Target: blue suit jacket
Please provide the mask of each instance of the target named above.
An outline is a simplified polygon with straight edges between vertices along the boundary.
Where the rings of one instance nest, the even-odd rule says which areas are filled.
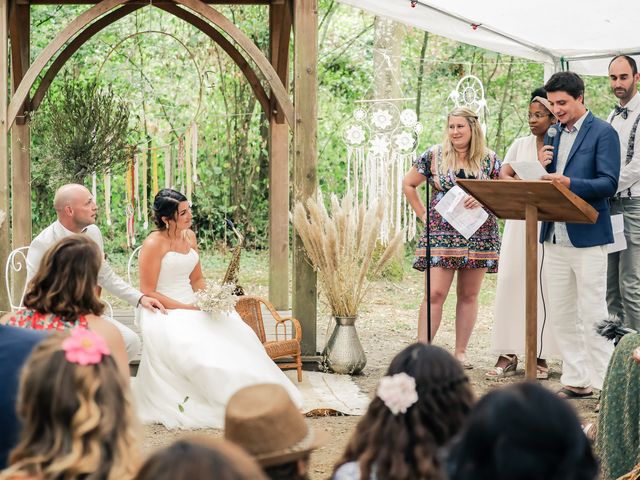
[[[16,445],[19,438],[20,424],[17,418],[15,408],[20,372],[23,364],[34,346],[44,338],[48,333],[15,327],[0,325],[0,462],[0,470],[5,468],[9,451]]]
[[[620,145],[617,133],[610,124],[597,118],[589,111],[578,133],[567,160],[563,174],[570,178],[570,190],[587,202],[599,212],[596,224],[588,224],[566,223],[569,238],[574,246],[582,248],[613,243],[613,235],[610,218],[609,198],[616,194],[620,169]],[[546,169],[551,173],[556,173],[558,147],[562,133],[562,129],[555,137],[553,143],[554,153],[552,162]],[[553,222],[542,222],[540,242],[544,241]]]

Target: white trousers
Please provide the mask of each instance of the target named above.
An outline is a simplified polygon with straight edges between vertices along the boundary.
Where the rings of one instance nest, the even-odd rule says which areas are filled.
[[[136,359],[141,352],[142,348],[140,337],[131,329],[125,325],[107,315],[102,315],[103,318],[111,323],[118,328],[123,338],[125,345],[129,361]]]
[[[607,272],[607,254],[605,245],[586,248],[567,247],[545,242],[544,253],[543,278],[547,285],[545,290],[548,294],[548,320],[555,333],[556,342],[561,354],[563,362],[562,384],[575,387],[593,387],[601,390],[609,360],[613,351],[613,344],[602,337],[595,331],[597,324],[608,317],[606,298]]]

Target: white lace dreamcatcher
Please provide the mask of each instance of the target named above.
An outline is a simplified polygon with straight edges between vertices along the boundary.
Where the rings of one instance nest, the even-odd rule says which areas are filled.
[[[483,132],[486,136],[486,125],[487,105],[483,84],[480,79],[473,75],[467,75],[460,79],[455,88],[450,94],[448,98],[453,101],[456,107],[466,107],[474,111],[478,116],[482,118],[481,123]]]
[[[414,110],[408,109],[400,110],[393,102],[382,100],[368,102],[366,107],[356,109],[351,120],[344,129],[343,136],[347,149],[347,183],[354,195],[368,206],[377,200],[384,202],[385,208],[384,218],[381,226],[380,241],[386,245],[399,230],[406,229],[406,239],[412,239],[416,232],[416,217],[402,192],[402,179],[414,159],[422,126],[417,120],[417,116]]]

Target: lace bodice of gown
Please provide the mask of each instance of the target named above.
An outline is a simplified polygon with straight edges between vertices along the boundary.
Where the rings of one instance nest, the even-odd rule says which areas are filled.
[[[187,304],[193,304],[197,301],[190,283],[189,277],[198,262],[198,253],[192,248],[188,253],[184,254],[178,252],[170,251],[165,254],[161,261],[161,265],[156,288],[157,292],[179,302]]]

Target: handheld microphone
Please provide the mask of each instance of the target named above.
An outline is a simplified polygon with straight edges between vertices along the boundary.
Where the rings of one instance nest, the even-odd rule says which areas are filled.
[[[545,135],[544,140],[544,145],[553,145],[554,139],[554,138],[558,133],[558,126],[555,124],[550,126]]]

